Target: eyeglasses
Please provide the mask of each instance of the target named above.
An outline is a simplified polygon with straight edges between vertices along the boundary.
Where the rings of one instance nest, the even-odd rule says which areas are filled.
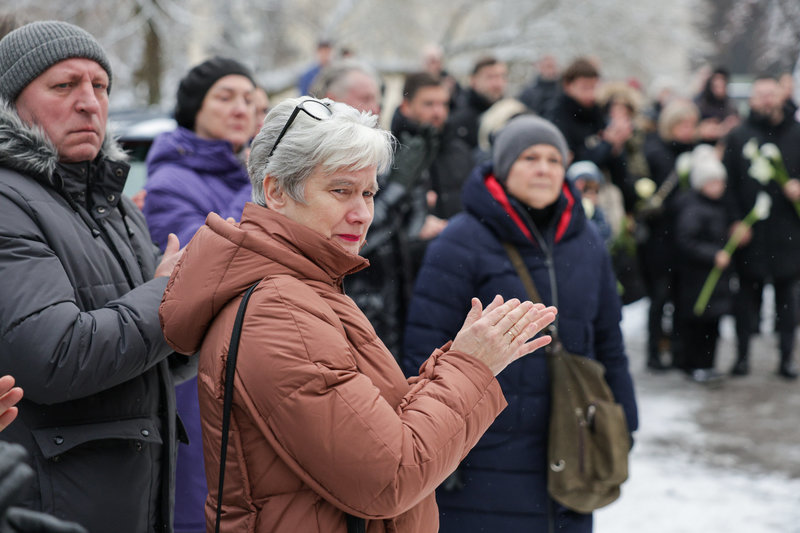
[[[306,99],[299,103],[294,109],[286,123],[277,138],[270,152],[268,157],[272,156],[280,142],[296,118],[300,111],[302,111],[312,118],[319,121],[329,119],[333,113],[329,106],[321,101],[314,99]]]

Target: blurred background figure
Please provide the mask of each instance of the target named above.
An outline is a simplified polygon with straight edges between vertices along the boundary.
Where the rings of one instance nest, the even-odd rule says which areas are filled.
[[[315,52],[315,63],[301,75],[298,81],[297,88],[300,95],[304,95],[308,94],[316,78],[321,71],[331,63],[333,56],[333,46],[330,40],[319,40]]]
[[[566,178],[581,195],[582,203],[587,219],[593,223],[601,237],[608,247],[612,237],[612,231],[602,208],[598,203],[599,192],[605,181],[603,174],[597,166],[591,161],[579,161],[574,163],[567,169]]]
[[[715,367],[717,341],[719,337],[719,321],[722,316],[731,313],[732,305],[730,254],[724,249],[729,237],[729,218],[723,197],[726,187],[726,171],[713,147],[703,144],[693,149],[691,169],[689,177],[690,189],[685,192],[675,221],[676,265],[676,303],[675,326],[680,332],[681,344],[684,350],[681,359],[683,369],[691,380],[697,383],[708,385],[719,383],[723,376]],[[722,274],[702,314],[697,317],[694,312],[694,307],[707,278],[714,267],[721,269]]]
[[[338,102],[345,103],[359,110],[377,115],[381,114],[381,83],[377,74],[373,68],[366,63],[353,59],[345,59],[333,63],[321,71],[310,90],[310,94],[318,98],[328,98]]]
[[[539,115],[543,116],[552,104],[560,90],[559,84],[560,74],[556,58],[553,55],[547,54],[540,58],[536,64],[537,74],[522,91],[518,97],[531,111]]]
[[[702,91],[694,98],[700,112],[699,135],[702,143],[714,144],[723,139],[740,121],[738,111],[733,101],[728,94],[729,71],[722,67],[718,67],[711,72],[704,85]]]
[[[749,102],[750,113],[744,122],[730,133],[726,141],[723,161],[728,174],[730,219],[740,221],[752,208],[759,191],[767,192],[773,200],[769,218],[754,225],[743,245],[734,256],[734,262],[740,281],[739,293],[736,299],[737,361],[732,370],[733,375],[747,375],[749,371],[749,344],[751,336],[759,331],[759,316],[764,285],[770,282],[775,288],[776,326],[779,336],[780,361],[776,372],[787,379],[797,379],[798,373],[793,358],[796,321],[796,300],[792,294],[800,276],[800,216],[796,206],[800,200],[800,154],[800,124],[785,113],[784,98],[777,80],[770,76],[762,76],[752,84]],[[743,148],[752,140],[760,152],[767,143],[777,148],[788,178],[784,185],[775,179],[758,181],[756,172],[751,173],[752,154]]]
[[[562,73],[562,90],[545,116],[560,129],[566,139],[574,160],[589,160],[595,163],[601,170],[609,175],[611,184],[618,188],[622,194],[625,212],[630,214],[635,207],[636,196],[627,168],[625,146],[633,134],[633,124],[629,118],[623,114],[612,117],[608,117],[598,102],[598,89],[600,81],[600,73],[594,62],[587,58],[577,58]]]
[[[694,149],[697,141],[698,109],[692,101],[687,99],[676,99],[668,104],[660,114],[657,132],[649,135],[645,145],[645,153],[651,173],[650,177],[660,191],[660,207],[637,216],[638,258],[650,303],[648,314],[648,346],[647,367],[653,370],[664,370],[672,366],[682,369],[681,352],[681,339],[674,320],[676,314],[675,279],[676,260],[674,230],[683,190],[688,186],[679,175],[676,165],[679,156]],[[661,359],[664,354],[670,354],[670,362]]]
[[[648,88],[647,93],[649,103],[643,113],[645,121],[645,129],[648,134],[656,131],[658,126],[658,121],[661,113],[668,103],[679,97],[677,84],[674,80],[667,76],[657,76],[651,83]]]
[[[496,102],[504,97],[507,85],[508,70],[506,64],[493,57],[489,56],[477,60],[473,67],[469,87],[463,91],[450,118],[450,122],[457,137],[461,139],[473,150],[477,147],[480,116]]]
[[[252,189],[246,169],[239,155],[253,136],[257,118],[256,89],[250,69],[232,58],[214,57],[192,68],[181,81],[178,88],[175,115],[178,125],[175,130],[160,135],[152,145],[146,160],[148,172],[147,193],[143,210],[154,241],[163,248],[168,234],[173,233],[187,244],[211,212],[239,220],[246,202],[251,199]],[[202,440],[196,378],[176,386],[177,409],[189,437],[189,444],[178,447],[175,504],[175,529],[177,533],[199,533],[205,530],[204,508],[207,491],[203,460]]]
[[[449,98],[448,106],[452,110],[455,106],[463,89],[456,79],[448,72],[444,66],[444,52],[440,45],[434,44],[429,44],[423,49],[422,56],[422,70],[441,80],[448,92]]]

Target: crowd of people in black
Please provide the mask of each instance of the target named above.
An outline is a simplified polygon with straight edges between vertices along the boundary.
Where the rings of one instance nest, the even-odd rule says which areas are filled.
[[[762,74],[753,81],[746,111],[726,93],[730,75],[723,67],[706,73],[695,95],[661,82],[646,96],[638,80],[604,80],[597,57],[575,57],[561,70],[555,57],[543,54],[530,81],[515,95],[509,90],[507,63],[494,56],[479,57],[463,83],[445,70],[442,49],[426,47],[419,71],[406,74],[400,104],[393,110],[383,108],[383,83],[376,69],[347,53],[337,58],[332,41],[319,41],[316,64],[299,79],[300,99],[267,154],[258,143],[269,122],[270,98],[241,59],[214,57],[192,67],[182,78],[176,96],[177,129],[159,136],[147,157],[148,183],[134,201],[121,195],[127,171],[124,155],[106,130],[112,69],[105,52],[92,36],[71,24],[49,20],[23,26],[0,40],[0,278],[2,359],[0,385],[0,439],[7,442],[0,464],[7,471],[28,460],[34,468],[0,491],[4,527],[12,531],[206,531],[213,522],[203,455],[212,437],[202,431],[196,358],[176,354],[165,340],[158,306],[175,282],[185,245],[214,212],[235,226],[253,196],[254,167],[270,176],[273,154],[284,156],[297,138],[275,151],[295,120],[329,121],[335,101],[375,117],[391,112],[394,160],[365,191],[372,210],[360,251],[370,267],[345,274],[333,287],[352,299],[374,328],[374,333],[417,388],[418,373],[448,349],[468,313],[498,312],[497,293],[510,302],[529,298],[505,250],[516,246],[546,306],[557,306],[556,328],[567,350],[603,362],[609,387],[624,410],[630,436],[638,426],[636,403],[620,324],[622,304],[649,297],[647,368],[659,372],[674,368],[706,386],[749,373],[749,340],[758,330],[765,284],[774,287],[779,348],[777,374],[792,381],[799,376],[793,359],[800,268],[800,128],[789,78]],[[546,451],[550,385],[543,359],[534,353],[496,377],[509,405],[438,491],[440,523],[416,524],[414,531],[545,530],[591,532],[592,517],[555,504],[546,491]],[[715,369],[719,319],[734,315],[739,349],[733,369]],[[371,521],[368,531],[393,531],[406,515],[376,516],[344,505],[324,489],[333,506]],[[247,531],[268,531],[268,525],[251,523]],[[254,145],[260,155],[257,165],[248,159]],[[293,254],[309,243],[287,244]],[[282,488],[303,493],[308,486]]]

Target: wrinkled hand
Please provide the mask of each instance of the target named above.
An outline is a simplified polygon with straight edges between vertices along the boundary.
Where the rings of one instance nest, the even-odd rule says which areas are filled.
[[[472,307],[454,340],[451,349],[465,353],[483,362],[496,377],[511,362],[548,344],[552,340],[549,335],[532,338],[555,319],[557,311],[554,307],[546,307],[542,304],[534,304],[529,301],[524,302],[514,299],[504,302],[502,296],[498,295],[484,310],[478,298],[472,298]]]
[[[0,377],[0,431],[6,428],[16,417],[18,413],[18,409],[15,405],[23,398],[23,390],[19,387],[15,387],[15,379],[11,376],[7,375]]]
[[[800,179],[794,178],[789,179],[783,187],[783,191],[786,197],[792,202],[796,202],[800,200]]]
[[[741,234],[737,237],[740,239],[738,247],[744,246],[748,244],[752,238],[752,229],[743,224],[741,221],[737,221],[732,225],[731,234],[733,235],[738,233]]]
[[[726,250],[720,250],[716,252],[714,259],[714,263],[717,268],[721,270],[726,269],[729,265],[731,260],[731,256]]]
[[[429,240],[439,235],[447,225],[448,221],[437,217],[433,215],[427,215],[418,235],[418,238],[422,240]]]
[[[155,271],[154,278],[170,276],[177,262],[183,253],[184,249],[180,248],[180,243],[178,237],[171,232],[168,237],[168,241],[163,255],[161,261]]]
[[[50,515],[22,508],[12,507],[7,512],[4,520],[0,528],[0,533],[87,533],[86,529],[76,523],[63,521]]]
[[[138,208],[142,212],[144,207],[147,193],[146,189],[142,189],[130,197],[133,202]]]

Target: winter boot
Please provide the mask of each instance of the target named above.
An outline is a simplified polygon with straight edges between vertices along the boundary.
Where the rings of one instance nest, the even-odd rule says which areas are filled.
[[[745,376],[749,374],[749,362],[747,354],[739,354],[735,363],[731,370],[731,374],[734,376]]]
[[[793,360],[791,353],[787,354],[782,354],[781,359],[777,373],[781,376],[788,379],[793,380],[798,379],[798,370]]]
[[[657,350],[655,353],[651,352],[648,357],[647,364],[647,368],[651,370],[658,371],[665,371],[669,369],[669,365],[664,364],[661,359],[660,354]]]

